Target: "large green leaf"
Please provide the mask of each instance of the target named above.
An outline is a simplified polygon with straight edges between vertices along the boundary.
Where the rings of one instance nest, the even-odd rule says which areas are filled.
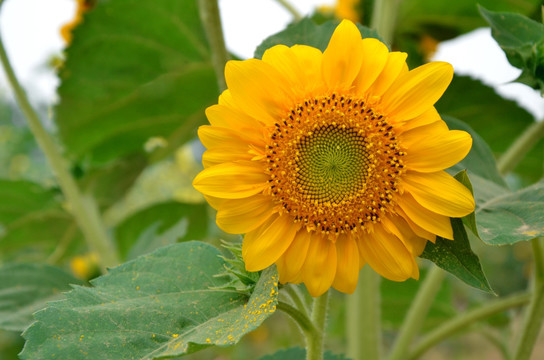
[[[62,296],[61,291],[67,291],[71,289],[70,284],[81,284],[81,281],[59,268],[44,264],[6,264],[0,267],[0,329],[17,331],[21,332],[33,321],[32,314],[36,311],[44,308],[47,302],[59,299]]]
[[[0,257],[7,259],[24,258],[28,260],[33,259],[44,259],[44,253],[51,252],[61,239],[75,238],[81,236],[77,229],[73,217],[65,211],[61,203],[62,197],[56,189],[47,189],[35,183],[24,181],[16,181],[0,180]]]
[[[472,174],[476,174],[497,184],[502,186],[506,185],[498,171],[495,159],[489,147],[483,139],[469,126],[463,122],[449,116],[443,116],[444,120],[451,130],[462,130],[468,132],[471,136],[473,140],[471,150],[464,159],[450,169],[452,172],[458,172],[466,169]]]
[[[469,240],[462,221],[456,218],[452,218],[451,222],[454,234],[454,241],[437,237],[435,244],[428,242],[421,256],[433,262],[438,266],[459,278],[467,284],[475,288],[488,292],[493,293],[483,272],[478,257],[471,251]]]
[[[210,61],[210,52],[205,40],[195,0],[168,0],[156,1],[117,0],[113,1],[99,1],[97,6],[85,15],[84,22],[75,29],[73,42],[66,51],[66,62],[60,73],[61,83],[59,90],[60,101],[56,109],[56,123],[68,154],[79,160],[85,160],[93,164],[100,164],[133,152],[143,152],[145,141],[154,136],[166,137],[170,147],[174,148],[196,135],[196,126],[205,121],[204,108],[216,101],[218,91],[215,77]]]
[[[476,140],[477,135],[464,127],[456,124],[455,120],[450,121],[450,116],[458,119],[469,125],[490,147],[494,155],[498,157],[505,152],[514,140],[518,136],[534,121],[532,115],[520,107],[513,101],[502,98],[491,88],[477,80],[461,76],[454,76],[452,83],[436,105],[437,110],[442,114],[450,127],[454,129],[461,129],[470,132],[475,140],[473,147],[479,146]],[[541,141],[531,150],[520,164],[516,167],[516,171],[530,182],[534,182],[544,175],[544,141]],[[494,180],[497,184],[496,174],[491,177],[486,164],[480,164],[486,171],[487,175],[482,172],[478,172],[476,167],[472,170],[479,175]]]
[[[513,11],[520,12],[526,15],[531,15],[540,12],[541,0],[522,0],[518,1],[506,0],[465,0],[447,1],[425,0],[402,0],[398,8],[398,12],[395,41],[398,48],[409,52],[408,61],[412,67],[422,64],[429,55],[429,51],[424,44],[425,39],[433,39],[439,41],[447,40],[486,25],[484,21],[478,12],[478,4],[499,11]]]
[[[476,176],[471,178],[475,189],[476,205],[476,214],[479,233],[482,240],[491,245],[505,245],[535,238],[544,235],[544,180],[526,188],[513,192],[503,188],[495,187],[485,180]]]
[[[491,12],[480,6],[480,11],[482,15],[492,28],[492,36],[498,43],[506,54],[509,61],[515,67],[522,69],[522,73],[516,81],[523,83],[544,92],[544,24],[538,22],[519,14],[503,12]]]
[[[322,24],[318,25],[309,18],[306,18],[290,25],[284,30],[265,39],[257,48],[255,52],[255,57],[260,59],[266,50],[276,45],[282,44],[287,46],[300,45],[306,45],[314,47],[324,52],[334,31],[339,22],[337,21],[328,21]],[[357,24],[363,38],[368,38],[368,37],[380,39],[378,35],[375,31]]]
[[[235,343],[245,334],[253,330],[275,311],[278,293],[276,269],[272,267],[263,272],[250,298],[225,286],[228,278],[214,276],[224,271],[225,262],[216,248],[202,242],[186,242],[165,247],[110,270],[109,274],[92,281],[93,288],[77,287],[66,295],[66,300],[52,303],[44,310],[34,315],[38,321],[25,331],[26,345],[21,355],[22,359],[88,359],[107,360],[130,359],[154,359],[178,356],[212,345],[230,345]]]
[[[115,230],[115,236],[120,253],[125,258],[130,259],[156,249],[156,248],[180,241],[184,241],[204,238],[207,232],[209,218],[208,215],[208,208],[205,203],[193,204],[172,201],[153,205],[138,212],[125,219],[122,223],[117,226]]]

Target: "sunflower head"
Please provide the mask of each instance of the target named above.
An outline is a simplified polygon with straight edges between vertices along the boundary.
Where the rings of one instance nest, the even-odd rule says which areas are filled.
[[[281,282],[305,283],[312,296],[318,296],[332,286],[348,294],[354,291],[360,268],[367,264],[384,277],[398,281],[420,276],[415,258],[421,254],[427,241],[435,241],[437,235],[449,239],[453,238],[450,217],[462,217],[474,211],[474,201],[471,192],[444,171],[465,157],[473,143],[468,133],[449,129],[433,106],[451,82],[454,69],[445,62],[430,63],[409,71],[405,53],[391,51],[377,39],[363,39],[353,22],[344,19],[336,29],[325,51],[302,45],[272,47],[264,53],[262,60],[230,61],[225,71],[228,88],[219,98],[219,103],[206,110],[210,125],[199,128],[199,137],[207,149],[203,157],[204,169],[194,180],[193,184],[217,211],[217,225],[226,232],[244,234],[242,254],[248,271],[258,271],[276,263]]]

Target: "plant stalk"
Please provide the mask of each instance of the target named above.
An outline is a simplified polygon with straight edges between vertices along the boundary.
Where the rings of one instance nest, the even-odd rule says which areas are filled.
[[[522,133],[499,159],[497,162],[497,166],[500,173],[504,175],[512,171],[537,142],[544,137],[544,120],[536,122],[531,125]]]
[[[522,330],[516,346],[514,360],[529,360],[540,331],[544,320],[544,256],[542,238],[531,239],[534,259],[534,269],[533,288],[531,302],[526,310]]]
[[[83,234],[91,251],[95,252],[99,257],[102,270],[105,271],[107,267],[115,266],[119,263],[118,254],[102,222],[101,216],[95,201],[92,197],[86,196],[81,192],[70,172],[66,161],[63,157],[57,144],[43,126],[37,114],[31,105],[12,68],[4,47],[3,40],[0,35],[0,59],[9,83],[12,88],[17,101],[28,122],[29,128],[50,165],[62,191],[69,205],[69,210],[73,215]]]
[[[277,307],[277,309],[282,311],[291,317],[295,321],[302,331],[306,337],[310,337],[316,336],[318,331],[312,322],[308,317],[308,316],[296,308],[289,304],[282,301],[279,301]]]
[[[227,89],[224,72],[226,64],[230,57],[225,45],[219,8],[217,0],[198,0],[199,11],[201,20],[204,27],[207,39],[211,49],[211,58],[217,79],[219,91],[220,93]]]
[[[302,19],[303,16],[300,13],[289,1],[285,0],[276,0],[279,4],[285,8],[293,17],[294,21],[296,22]]]
[[[418,358],[433,346],[439,343],[450,336],[478,321],[511,308],[520,306],[526,304],[531,298],[531,294],[524,293],[511,296],[487,303],[486,305],[469,311],[463,314],[461,314],[446,322],[426,335],[419,341],[411,352],[405,358],[409,360],[414,360]]]
[[[347,296],[346,312],[347,338],[347,356],[354,360],[379,360],[381,357],[381,346],[382,342],[381,335],[381,315],[380,278],[369,266],[365,266],[360,272],[358,285],[353,295]]]
[[[306,360],[323,360],[324,336],[328,304],[328,301],[330,290],[319,297],[314,299],[312,310],[311,318],[316,330],[315,334],[306,333]]]
[[[397,18],[398,10],[401,0],[375,0],[372,15],[371,25],[370,27],[376,30],[385,43],[391,45],[394,38],[394,34]]]
[[[401,360],[405,358],[415,337],[418,335],[424,320],[439,289],[445,276],[445,272],[438,267],[433,265],[422,284],[413,301],[403,322],[388,359],[391,360]]]

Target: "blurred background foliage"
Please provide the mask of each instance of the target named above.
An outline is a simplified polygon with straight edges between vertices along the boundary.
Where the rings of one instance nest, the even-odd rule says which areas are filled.
[[[204,109],[217,101],[218,89],[210,60],[211,56],[199,18],[196,2],[192,0],[139,1],[135,0],[97,0],[81,14],[82,22],[70,29],[72,38],[56,64],[61,84],[58,89],[59,101],[55,104],[40,104],[38,109],[46,128],[56,135],[82,192],[95,200],[124,262],[168,244],[195,239],[218,245],[220,239],[235,240],[239,238],[222,232],[214,224],[214,212],[191,186],[192,179],[200,170],[201,145],[195,140],[197,127],[205,123]],[[65,278],[85,282],[100,274],[95,255],[89,252],[52,173],[16,105],[8,99],[0,99],[0,266],[16,262],[49,264],[63,270]],[[397,26],[390,48],[407,52],[410,68],[429,61],[439,43],[487,25],[474,0],[441,1],[427,0],[399,0]],[[463,121],[481,136],[496,157],[504,153],[514,139],[535,121],[532,115],[512,101],[504,99],[481,81],[456,75],[451,85],[437,105],[439,112]],[[501,358],[500,342],[508,339],[519,318],[519,311],[509,311],[465,331],[473,334],[447,341],[422,358],[429,359]],[[526,241],[510,247],[489,247],[469,233],[472,248],[478,255],[492,288],[502,297],[526,289],[531,253]],[[190,359],[256,359],[279,348],[304,345],[294,324],[282,314],[266,320],[265,325],[246,336],[236,347],[209,349],[184,357]],[[426,331],[470,308],[485,303],[494,296],[470,288],[449,275],[444,283],[422,329]],[[387,344],[391,342],[420,283],[412,280],[395,284],[384,279],[381,286],[383,301],[382,314]],[[544,172],[544,140],[540,141],[506,179],[511,189],[516,190],[540,180]],[[326,347],[341,353],[345,347],[345,320],[344,295],[334,292],[328,326],[330,335]],[[319,24],[331,19],[351,5],[349,16],[369,27],[374,1],[339,1],[337,9],[318,9],[311,18]],[[541,0],[479,0],[479,4],[488,10],[514,12],[541,22]],[[23,343],[17,329],[4,327],[0,332],[0,360],[16,359]],[[45,306],[45,302],[59,297],[58,286],[42,285],[44,293],[54,294],[36,298],[33,310]],[[30,321],[29,309],[19,318]],[[536,353],[544,354],[542,340]],[[0,303],[0,317],[6,315]]]

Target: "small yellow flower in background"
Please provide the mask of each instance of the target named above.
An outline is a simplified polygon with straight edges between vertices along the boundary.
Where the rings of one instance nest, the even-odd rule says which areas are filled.
[[[470,191],[443,170],[462,160],[471,149],[472,139],[468,133],[449,129],[433,106],[452,80],[453,70],[449,63],[433,62],[408,71],[405,52],[390,52],[383,43],[373,38],[362,39],[359,31],[351,21],[344,20],[336,29],[325,52],[302,44],[291,47],[279,45],[267,50],[261,60],[229,61],[225,71],[228,88],[219,98],[219,104],[207,109],[206,114],[211,125],[199,128],[199,137],[207,150],[203,156],[204,170],[195,177],[193,184],[217,211],[217,225],[228,233],[244,233],[243,257],[248,271],[258,271],[276,263],[281,282],[304,283],[312,296],[319,296],[332,286],[341,292],[352,293],[356,286],[360,269],[367,264],[384,277],[397,281],[420,277],[415,258],[420,255],[428,241],[434,242],[437,235],[449,239],[454,238],[449,217],[462,217],[474,211],[474,201]]]
[[[359,15],[356,10],[356,6],[359,4],[360,0],[337,0],[336,6],[334,10],[335,17],[339,19],[346,19],[355,22],[360,22]]]
[[[74,275],[80,279],[89,280],[99,275],[100,271],[98,263],[98,258],[96,254],[92,253],[87,253],[87,254],[75,256],[70,260],[70,267]]]
[[[76,13],[73,20],[61,27],[60,33],[63,39],[65,40],[66,44],[70,44],[72,39],[72,32],[83,20],[83,14],[91,9],[94,5],[95,0],[76,0],[77,4]]]

